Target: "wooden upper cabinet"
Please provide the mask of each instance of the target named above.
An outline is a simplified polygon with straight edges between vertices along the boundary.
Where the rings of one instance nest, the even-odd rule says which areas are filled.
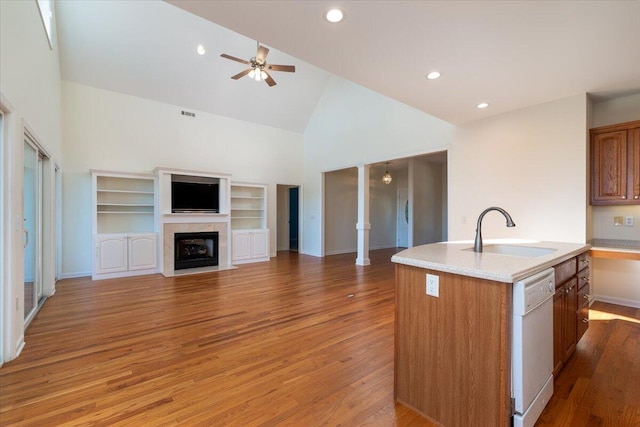
[[[628,146],[628,150],[630,169],[633,175],[628,179],[631,187],[632,199],[636,202],[640,203],[640,125],[628,132],[629,137]]]
[[[640,120],[627,123],[591,129],[591,205],[607,205],[640,204]]]

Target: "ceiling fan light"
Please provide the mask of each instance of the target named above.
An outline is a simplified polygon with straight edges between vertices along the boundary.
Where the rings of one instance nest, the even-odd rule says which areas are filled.
[[[266,72],[262,70],[260,73],[263,80],[267,78],[268,76]]]
[[[261,71],[258,69],[256,69],[254,73],[254,78],[256,81],[260,81],[262,80]]]
[[[255,69],[252,69],[248,74],[249,77],[253,79],[255,75]]]

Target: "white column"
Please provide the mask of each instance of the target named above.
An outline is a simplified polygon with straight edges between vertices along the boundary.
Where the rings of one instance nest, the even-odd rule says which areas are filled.
[[[358,165],[358,221],[356,225],[357,231],[357,252],[356,265],[361,265],[365,266],[370,265],[369,250],[369,234],[371,226],[369,222],[369,165]]]

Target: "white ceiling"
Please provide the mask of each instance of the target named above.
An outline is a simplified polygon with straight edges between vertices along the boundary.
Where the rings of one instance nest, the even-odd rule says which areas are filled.
[[[296,65],[296,73],[272,72],[277,85],[270,88],[265,82],[257,82],[246,77],[236,81],[229,78],[248,67],[240,63],[221,58],[219,54],[224,53],[248,60],[257,53],[256,41],[186,12],[162,1],[56,1],[62,79],[95,87],[197,110],[303,133],[330,76],[325,71],[271,48],[267,60],[274,64]],[[196,50],[198,44],[204,45],[207,51],[204,56],[197,55]]]
[[[179,1],[57,2],[63,78],[111,90],[299,132],[303,132],[331,73],[455,124],[585,92],[602,99],[640,92],[640,1],[343,1],[183,0]],[[218,57],[221,52],[248,59],[254,55],[256,38],[271,48],[269,63],[296,65],[296,74],[272,73],[279,85],[271,88],[246,77],[235,82],[228,77],[242,70],[244,65]],[[323,12],[336,5],[346,11],[346,19],[341,24],[330,24],[322,19]],[[442,72],[442,78],[428,82],[424,77],[432,69]],[[198,42],[206,46],[207,54],[201,57],[194,53]],[[491,105],[482,111],[475,106],[484,100]],[[168,2],[196,15],[188,14]]]

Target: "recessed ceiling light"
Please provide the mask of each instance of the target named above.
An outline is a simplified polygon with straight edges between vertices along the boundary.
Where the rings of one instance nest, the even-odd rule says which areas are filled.
[[[198,45],[196,50],[199,55],[204,55],[206,52],[206,50],[204,46],[202,45]]]
[[[433,80],[438,78],[442,75],[437,71],[434,71],[427,74],[426,78],[430,80]]]
[[[488,107],[489,105],[488,103],[484,102],[483,102],[477,105],[478,110],[479,109],[483,109]]]
[[[325,19],[330,22],[332,23],[336,23],[341,22],[344,18],[344,12],[338,8],[334,8],[329,10],[325,13]]]

